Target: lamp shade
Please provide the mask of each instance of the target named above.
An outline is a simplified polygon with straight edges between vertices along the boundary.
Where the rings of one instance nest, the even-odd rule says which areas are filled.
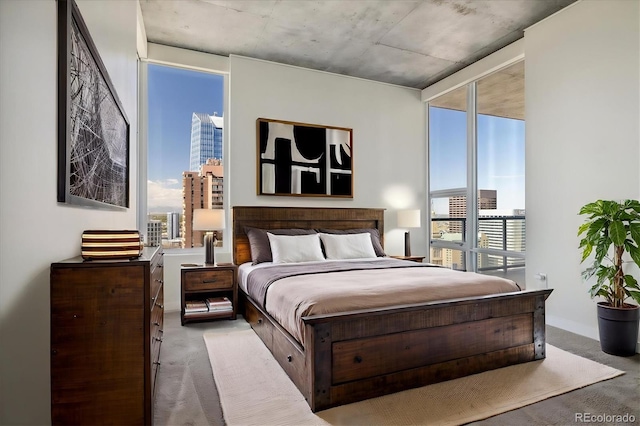
[[[194,209],[193,213],[193,230],[204,231],[209,231],[225,229],[225,214],[223,209]]]
[[[398,226],[402,228],[415,228],[421,226],[420,214],[420,210],[416,209],[414,210],[404,210],[398,211]]]

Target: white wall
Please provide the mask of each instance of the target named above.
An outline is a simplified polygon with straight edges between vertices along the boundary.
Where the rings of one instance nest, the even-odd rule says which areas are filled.
[[[577,215],[581,206],[597,199],[638,199],[640,191],[639,152],[640,58],[639,1],[581,1],[525,31],[526,130],[527,277],[527,283],[535,286],[534,273],[547,272],[549,287],[554,289],[547,303],[547,320],[549,324],[598,339],[595,302],[590,299],[587,291],[590,285],[582,282],[577,228],[585,220]]]
[[[0,6],[0,138],[0,424],[50,424],[49,315],[49,263],[79,255],[81,231],[93,228],[136,228],[137,173],[136,138],[137,118],[136,1],[78,0],[79,7],[117,91],[131,125],[131,208],[123,212],[104,211],[60,205],[56,202],[57,114],[56,73],[57,53],[56,28],[57,3],[53,0],[1,0]]]
[[[423,229],[411,230],[412,254],[426,254],[425,200],[426,184],[425,110],[420,100],[420,91],[354,78],[235,56],[230,56],[231,83],[230,136],[231,172],[229,176],[231,206],[254,205],[292,206],[365,207],[385,208],[385,251],[389,254],[402,254],[404,245],[403,231],[396,229],[396,210],[404,208],[421,208]],[[343,199],[266,196],[256,195],[256,118],[266,118],[353,128],[354,199]]]

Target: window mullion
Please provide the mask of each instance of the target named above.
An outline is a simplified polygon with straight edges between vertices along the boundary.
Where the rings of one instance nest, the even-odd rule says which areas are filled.
[[[477,117],[476,113],[477,99],[476,82],[470,82],[467,88],[467,183],[466,206],[467,226],[465,230],[466,234],[465,240],[468,250],[466,250],[466,258],[467,270],[477,272],[477,256],[469,249],[477,247],[478,243],[477,229],[478,207],[477,160]]]
[[[137,182],[137,228],[144,236],[145,243],[148,243],[147,226],[148,219],[147,208],[147,199],[148,193],[147,189],[148,167],[148,73],[147,62],[139,59],[138,62],[138,118],[137,129],[138,135],[137,142],[137,161],[138,165]]]

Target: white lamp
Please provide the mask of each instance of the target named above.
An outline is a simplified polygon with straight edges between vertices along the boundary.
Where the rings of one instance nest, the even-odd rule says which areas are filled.
[[[221,230],[225,228],[225,217],[224,210],[220,209],[194,209],[193,213],[193,230],[206,231],[204,238],[205,254],[205,264],[210,265],[215,265],[214,250],[216,239],[212,231]]]
[[[416,209],[414,210],[402,210],[398,211],[398,226],[401,228],[417,228],[421,226],[420,215],[420,210]],[[410,234],[407,230],[405,233],[405,256],[411,256],[410,241]]]

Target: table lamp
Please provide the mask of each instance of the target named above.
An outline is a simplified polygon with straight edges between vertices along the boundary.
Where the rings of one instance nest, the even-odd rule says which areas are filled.
[[[402,210],[398,211],[398,226],[401,228],[417,228],[421,226],[420,219],[420,210],[416,209],[414,210]],[[410,241],[410,234],[407,230],[405,233],[405,256],[411,256]]]
[[[215,265],[214,250],[216,240],[213,231],[221,230],[225,228],[225,214],[223,209],[194,209],[193,213],[193,230],[206,231],[204,236],[205,258],[205,265]]]

